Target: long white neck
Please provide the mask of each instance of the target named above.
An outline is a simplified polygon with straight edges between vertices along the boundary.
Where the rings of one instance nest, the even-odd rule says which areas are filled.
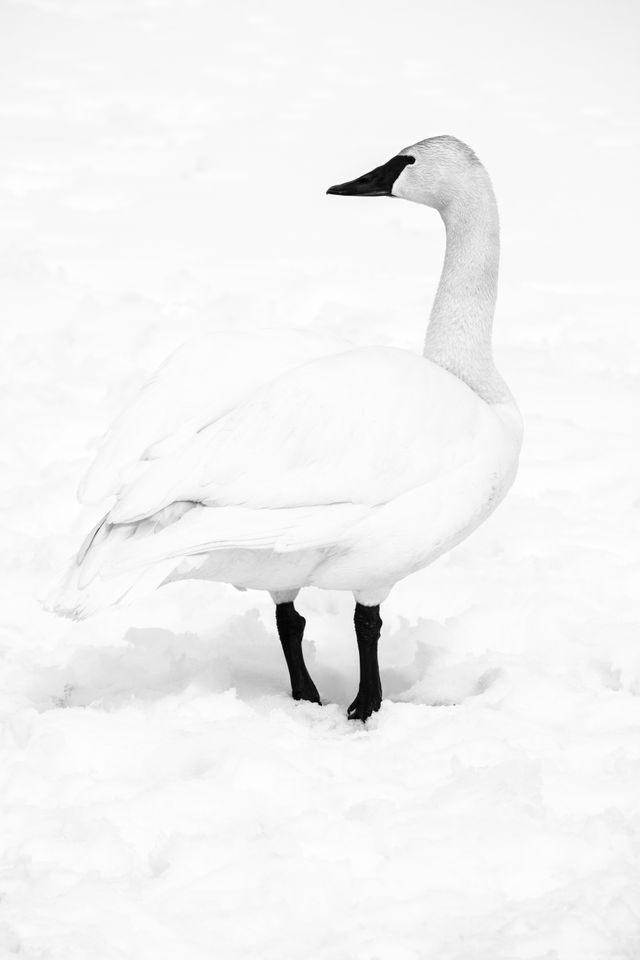
[[[508,389],[494,367],[492,353],[492,324],[496,299],[499,263],[499,223],[497,207],[492,187],[484,168],[478,166],[472,178],[454,199],[440,211],[446,230],[446,249],[443,268],[432,310],[425,340],[424,355],[460,378],[488,402],[498,402],[509,395]]]

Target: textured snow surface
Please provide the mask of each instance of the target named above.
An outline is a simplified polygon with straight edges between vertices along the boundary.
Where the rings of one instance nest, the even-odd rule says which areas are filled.
[[[319,4],[36,0],[3,5],[0,15],[0,249],[2,418],[1,489],[0,957],[34,960],[303,960],[635,960],[640,954],[640,457],[640,299],[637,288],[638,10],[627,3],[326,2]],[[54,619],[37,602],[96,517],[75,504],[75,489],[105,429],[151,371],[184,339],[221,328],[299,327],[419,350],[443,255],[443,230],[434,212],[396,201],[325,197],[326,186],[360,175],[423,136],[451,133],[472,144],[493,177],[502,217],[503,257],[496,331],[496,360],[523,408],[526,430],[520,477],[503,507],[473,537],[429,569],[398,585],[383,608],[383,710],[364,728],[343,718],[357,685],[351,597],[308,591],[299,600],[307,622],[308,664],[326,706],[291,703],[269,597],[215,585],[177,583],[138,604],[77,625]]]

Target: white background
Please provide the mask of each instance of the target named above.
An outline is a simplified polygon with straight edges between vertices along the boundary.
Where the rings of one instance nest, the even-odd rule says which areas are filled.
[[[2,407],[1,541],[0,956],[46,960],[236,960],[621,960],[640,956],[640,566],[640,422],[638,6],[630,2],[502,3],[326,0],[321,4],[156,0],[34,0],[0,7],[0,255]],[[308,622],[307,659],[326,706],[291,703],[269,597],[216,585],[174,584],[139,604],[74,625],[43,612],[37,601],[85,531],[74,490],[109,422],[159,362],[184,339],[211,329],[302,326],[419,351],[443,253],[443,228],[434,212],[405,203],[326,197],[326,186],[363,174],[415,140],[445,132],[472,144],[492,175],[502,217],[503,258],[495,337],[497,362],[519,401],[527,425],[520,475],[507,501],[481,530],[436,565],[397,586],[383,609],[382,672],[387,701],[366,728],[343,719],[358,682],[351,597],[306,591],[299,602]]]

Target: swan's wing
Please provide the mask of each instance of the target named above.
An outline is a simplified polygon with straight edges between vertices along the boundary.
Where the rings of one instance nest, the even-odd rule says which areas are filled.
[[[45,605],[61,615],[81,619],[111,604],[144,596],[170,578],[178,565],[189,570],[198,569],[209,555],[219,550],[240,550],[285,552],[311,548],[324,549],[328,543],[333,544],[370,512],[369,508],[350,504],[282,510],[259,510],[240,507],[209,508],[201,504],[175,503],[148,518],[134,524],[112,524],[105,518],[89,536],[84,546],[58,583],[52,589]]]
[[[79,498],[84,502],[98,502],[117,493],[122,484],[143,473],[146,463],[179,449],[207,425],[213,423],[240,403],[257,388],[290,368],[318,357],[348,349],[350,344],[330,336],[322,336],[304,331],[281,332],[265,330],[257,333],[213,333],[187,343],[168,358],[114,423],[106,435],[95,459],[79,488]]]
[[[458,379],[428,361],[404,351],[386,348],[365,348],[321,359],[297,368],[255,391],[249,400],[197,434],[181,451],[150,463],[144,474],[122,490],[108,518],[111,523],[134,523],[176,501],[191,501],[219,507],[233,506],[265,511],[339,504],[373,505],[385,503],[405,492],[443,476],[486,454],[487,445],[499,444],[499,427],[489,407]]]
[[[402,552],[413,521],[421,544],[427,529],[434,544],[467,525],[480,504],[488,502],[506,445],[498,416],[463,383],[425,359],[394,349],[371,348],[351,351],[308,363],[256,390],[250,399],[196,434],[182,449],[147,462],[144,474],[119,492],[114,507],[89,537],[53,603],[57,610],[77,617],[162,583],[180,562],[201,564],[203,556],[220,550],[313,551],[308,561],[315,564],[324,553],[348,553],[350,542],[367,542],[373,522],[373,563],[379,540],[379,521],[388,532],[388,549]]]

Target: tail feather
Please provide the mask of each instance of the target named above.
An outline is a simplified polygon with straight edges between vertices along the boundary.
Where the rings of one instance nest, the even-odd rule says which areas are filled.
[[[176,566],[176,558],[161,558],[147,566],[124,570],[114,568],[128,541],[145,538],[175,522],[195,506],[191,503],[180,502],[137,524],[111,524],[106,515],[91,531],[60,581],[55,585],[45,603],[46,607],[57,614],[77,620],[85,618],[109,606],[117,604],[126,598],[132,600],[144,596],[160,586]]]
[[[216,507],[188,501],[174,502],[151,516],[132,523],[112,523],[109,514],[91,531],[62,581],[47,604],[54,612],[79,620],[105,607],[149,593],[166,581],[180,563],[186,559],[224,550],[250,550],[283,553],[325,548],[329,544],[335,544],[371,510],[367,506],[348,503],[280,509],[252,509],[245,507]]]
[[[79,582],[79,570],[75,561],[52,593],[51,597],[46,603],[47,608],[58,615],[75,620],[82,620],[110,606],[118,604],[126,599],[130,601],[143,598],[162,584],[176,566],[175,559],[162,564],[158,564],[114,577],[94,577],[88,586],[80,587]]]

